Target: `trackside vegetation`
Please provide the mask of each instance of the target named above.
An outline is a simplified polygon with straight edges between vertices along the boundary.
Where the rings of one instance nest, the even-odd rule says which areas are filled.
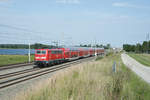
[[[85,63],[73,66],[70,68],[59,72],[50,79],[44,82],[42,82],[37,85],[31,89],[27,92],[20,94],[14,99],[17,100],[150,100],[150,85],[145,82],[135,74],[126,67],[124,65],[121,60],[120,54],[112,54],[108,56],[107,56],[102,59],[96,61],[90,62]],[[117,71],[115,74],[112,70],[112,66],[114,62],[115,61],[116,61]]]
[[[10,64],[14,64],[21,63],[28,62],[28,56],[26,55],[0,55],[0,66],[9,65]],[[35,60],[34,59],[34,55],[31,55],[31,61]]]
[[[29,47],[29,45],[27,44],[0,44],[0,49],[28,49]],[[37,43],[33,44],[31,44],[31,49],[35,49],[48,48],[56,48],[56,46],[52,45],[48,45]]]
[[[125,44],[124,43],[123,48],[126,52],[130,52],[143,53],[150,53],[150,41],[143,41],[143,43],[142,44],[138,43],[135,45],[129,44]]]
[[[102,56],[98,56],[95,60],[97,61],[103,59],[103,57]]]
[[[138,54],[132,53],[128,53],[129,57],[130,56],[142,64],[148,66],[150,66],[150,54]]]

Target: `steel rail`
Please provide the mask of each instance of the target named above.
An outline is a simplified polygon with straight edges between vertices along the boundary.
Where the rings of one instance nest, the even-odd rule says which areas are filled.
[[[0,88],[1,89],[14,85],[25,81],[30,80],[37,77],[50,73],[63,69],[68,67],[73,64],[77,64],[91,59],[94,57],[90,58],[92,57],[88,58],[77,60],[67,63],[59,65],[54,66],[41,71],[30,74],[23,76],[13,79],[2,82],[0,84],[1,85]]]
[[[26,63],[18,64],[14,64],[3,66],[0,67],[0,71],[7,70],[5,69],[10,69],[17,68],[30,65],[33,65],[33,61],[32,63]]]
[[[35,71],[40,70],[40,68],[29,68],[31,69],[27,69],[23,70],[10,73],[6,74],[0,75],[0,79],[3,79],[15,76],[20,75],[26,73],[32,72]]]

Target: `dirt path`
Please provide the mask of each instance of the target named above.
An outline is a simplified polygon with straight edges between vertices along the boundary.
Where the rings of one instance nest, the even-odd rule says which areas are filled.
[[[137,61],[126,54],[123,53],[121,56],[122,59],[124,64],[137,74],[139,76],[147,82],[150,83],[150,67],[146,66],[143,65],[138,62]]]

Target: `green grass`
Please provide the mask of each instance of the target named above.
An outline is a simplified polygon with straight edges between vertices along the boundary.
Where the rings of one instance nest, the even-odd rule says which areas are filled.
[[[98,56],[95,60],[97,61],[103,59],[103,56]]]
[[[13,64],[21,63],[28,62],[28,56],[26,55],[0,55],[0,66],[6,65]],[[34,59],[34,55],[31,55],[31,61],[35,60]]]
[[[129,53],[128,55],[130,56],[142,64],[148,66],[150,66],[150,54],[139,54]]]
[[[121,92],[121,96],[122,94],[121,98],[124,100],[150,100],[150,85],[147,83],[133,72],[129,69],[123,64],[122,63],[121,69],[116,75],[120,78],[122,79],[118,79],[124,81],[122,82],[123,88]]]
[[[22,95],[18,94],[18,96],[15,100],[150,100],[150,86],[140,78],[133,72],[126,67],[124,65],[121,60],[120,55],[121,54],[115,54],[117,55],[112,54],[112,55],[104,57],[105,58],[93,62],[77,65],[71,69],[71,70],[60,73],[54,77],[52,79],[45,82],[41,82],[40,85],[36,85],[34,88],[29,90],[28,92],[22,93]],[[112,66],[114,62],[115,60],[117,65],[117,71],[115,74],[112,70]]]

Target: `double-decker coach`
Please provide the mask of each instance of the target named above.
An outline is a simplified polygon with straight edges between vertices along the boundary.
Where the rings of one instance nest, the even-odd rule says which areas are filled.
[[[58,48],[56,49],[36,49],[35,52],[35,65],[42,66],[47,66],[55,64],[60,63],[67,61],[73,60],[86,57],[93,56],[96,54],[97,55],[103,54],[104,53],[104,49],[100,49],[86,48]]]

